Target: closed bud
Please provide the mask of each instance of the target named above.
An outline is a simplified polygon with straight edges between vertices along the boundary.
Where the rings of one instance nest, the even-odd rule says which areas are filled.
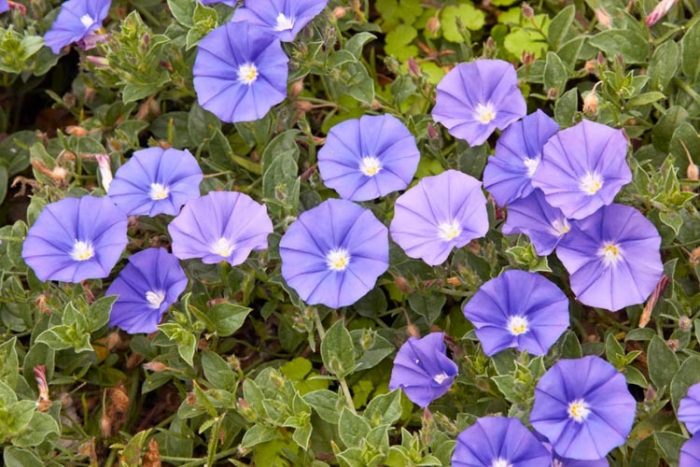
[[[584,68],[587,73],[591,74],[595,74],[597,70],[598,65],[596,60],[589,60],[585,62]]]
[[[72,136],[81,137],[85,136],[88,134],[88,130],[80,126],[69,125],[71,126],[67,126],[65,130],[67,134]]]
[[[693,250],[692,250],[689,256],[689,260],[690,264],[694,267],[700,264],[700,247],[697,247]]]
[[[168,366],[161,362],[156,361],[152,361],[142,365],[142,367],[146,370],[158,373],[168,370],[169,368]]]
[[[599,100],[596,92],[593,90],[586,94],[583,101],[583,112],[589,115],[594,115],[598,112],[598,108]]]
[[[399,276],[395,278],[394,282],[396,286],[402,293],[406,294],[410,293],[411,289],[411,288],[407,280],[403,276]]]
[[[698,181],[700,175],[698,165],[692,162],[690,162],[687,169],[687,178],[693,181]]]
[[[527,51],[523,51],[521,55],[521,61],[524,65],[529,66],[535,61],[535,55],[532,53]]]
[[[612,19],[609,13],[603,8],[596,8],[595,11],[596,18],[601,25],[605,28],[610,30],[612,23]]]
[[[426,24],[426,28],[431,34],[436,35],[439,30],[441,26],[440,20],[437,16],[433,16],[428,19],[428,20]]]
[[[407,67],[410,74],[415,77],[419,77],[421,76],[421,72],[420,67],[417,62],[413,57],[412,57],[408,59],[407,63]]]
[[[679,319],[678,325],[680,330],[684,332],[689,332],[692,328],[692,321],[688,316],[684,315],[682,315]]]
[[[521,8],[522,14],[522,16],[526,18],[530,18],[534,17],[535,13],[533,8],[527,3],[523,3]]]
[[[304,79],[300,79],[291,84],[290,93],[291,97],[297,97],[303,91],[304,87]]]
[[[334,8],[332,12],[333,17],[337,19],[343,18],[347,13],[347,9],[339,6],[339,7]]]
[[[105,69],[109,67],[109,60],[104,57],[96,56],[88,55],[90,56],[86,56],[86,60],[91,64],[97,68]]]

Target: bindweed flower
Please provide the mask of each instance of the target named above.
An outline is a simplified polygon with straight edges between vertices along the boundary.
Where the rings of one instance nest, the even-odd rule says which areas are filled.
[[[572,229],[569,221],[558,208],[553,207],[548,204],[541,190],[537,189],[525,198],[516,200],[509,205],[506,221],[502,228],[502,232],[507,235],[522,233],[528,236],[538,255],[546,256],[552,253],[561,240]]]
[[[395,358],[389,385],[390,390],[401,389],[411,401],[423,408],[427,407],[431,402],[443,396],[450,388],[458,372],[458,367],[446,354],[446,349],[443,332],[433,332],[422,338],[410,337],[400,348]]]
[[[266,207],[245,194],[237,192],[211,192],[203,197],[189,201],[175,219],[169,224],[168,229],[173,242],[172,247],[173,254],[180,259],[200,258],[204,264],[213,264],[225,261],[235,266],[244,262],[253,250],[265,250],[268,245],[268,236],[273,230],[273,225],[267,213]]]
[[[388,269],[388,258],[389,250],[387,229],[374,215],[371,211],[346,200],[329,199],[300,215],[283,236],[279,245],[282,264],[282,276],[304,301],[310,305],[321,304],[334,308],[352,305],[374,287],[378,277]]]
[[[471,426],[458,435],[456,447],[451,460],[454,467],[543,467],[550,466],[552,462],[552,456],[537,438],[516,418],[491,416],[480,418]]]
[[[177,215],[185,203],[200,196],[199,186],[204,177],[196,160],[189,151],[154,147],[136,151],[128,161],[118,169],[109,188],[108,196],[129,215],[145,215],[153,217],[159,214]]]
[[[559,456],[553,449],[551,445],[546,438],[535,432],[535,436],[541,440],[544,446],[553,456],[551,467],[609,467],[609,463],[606,458],[603,458],[595,460],[582,460],[570,459]]]
[[[542,376],[535,389],[535,399],[530,418],[533,427],[550,441],[556,453],[562,457],[577,460],[598,460],[604,458],[612,449],[623,444],[629,434],[635,417],[636,403],[628,389],[625,377],[609,363],[597,356],[588,356],[577,359],[563,359],[556,363]]]
[[[267,34],[278,37],[283,42],[293,41],[297,34],[326,7],[328,0],[245,0],[243,7],[236,9],[232,22],[244,22],[261,29]]]
[[[444,125],[454,137],[465,140],[472,146],[483,144],[497,128],[503,130],[526,114],[526,104],[523,96],[519,89],[516,70],[510,63],[500,60],[479,59],[473,62],[459,64],[444,77],[437,86],[436,104],[432,111],[433,120]]]
[[[22,256],[41,281],[51,280],[75,283],[88,279],[106,278],[120,257],[127,244],[127,216],[106,197],[85,196],[81,198],[66,198],[46,206],[30,229],[23,245]]]
[[[700,436],[693,436],[683,444],[680,451],[679,467],[696,467],[700,465]]]
[[[110,325],[118,327],[130,334],[155,332],[163,316],[171,305],[177,301],[179,296],[186,288],[188,280],[177,258],[162,248],[150,248],[139,252],[129,257],[129,262],[110,286],[105,294],[117,296],[110,315]]]
[[[342,198],[357,201],[364,201],[374,199],[407,187],[416,172],[420,156],[415,139],[401,121],[390,115],[381,116],[364,116],[359,119],[347,120],[335,126],[330,130],[325,144],[318,154],[318,163],[322,179],[326,185],[336,190]]]
[[[438,265],[446,260],[453,248],[461,248],[474,239],[483,237],[488,230],[488,217],[486,207],[486,200],[481,189],[481,183],[473,177],[455,170],[448,170],[436,176],[426,177],[396,200],[395,214],[390,227],[392,238],[405,252],[409,257],[421,259],[429,265]]]
[[[54,54],[59,54],[62,48],[72,43],[84,40],[102,26],[103,20],[107,17],[111,4],[111,0],[68,0],[62,4],[59,14],[49,30],[44,37],[44,41]]]
[[[553,283],[539,274],[516,270],[509,270],[482,285],[464,308],[465,317],[475,326],[477,335],[487,356],[493,355],[507,348],[516,348],[534,355],[544,355],[569,326],[569,301],[562,291]]]
[[[631,181],[631,172],[626,161],[627,141],[622,131],[597,123],[585,120],[572,127],[564,130],[551,138],[544,147],[542,160],[532,180],[533,185],[543,191],[549,204],[562,210],[565,216],[572,219],[582,219],[592,214],[600,208],[613,202],[616,195],[623,186]]]
[[[8,0],[0,0],[0,14],[6,12],[10,10]]]
[[[663,267],[660,254],[661,239],[654,225],[634,208],[617,204],[613,204],[601,209],[586,219],[572,222],[570,232],[563,237],[556,250],[557,255],[571,276],[571,288],[579,301],[586,305],[616,311],[628,306],[643,303],[650,295],[663,275]]]
[[[230,22],[213,30],[200,41],[193,70],[195,91],[200,105],[226,122],[241,122],[258,120],[264,117],[273,106],[283,101],[286,96],[288,72],[288,58],[285,54],[278,39],[264,31],[244,23]]]
[[[681,399],[678,411],[678,419],[685,424],[689,432],[694,435],[700,432],[700,383],[699,383],[689,387],[686,397]]]
[[[542,156],[542,149],[547,141],[560,129],[557,123],[541,111],[538,111],[509,126],[498,139],[495,151],[495,156],[489,158],[483,176],[484,186],[500,206],[505,206],[518,199],[525,198],[533,192],[532,178],[539,167]]]

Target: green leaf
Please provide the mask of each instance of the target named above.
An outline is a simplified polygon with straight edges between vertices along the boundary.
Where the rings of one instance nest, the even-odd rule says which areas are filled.
[[[16,337],[13,337],[0,345],[0,380],[13,389],[15,388],[19,377],[19,362],[16,347]]]
[[[551,49],[558,50],[560,46],[564,41],[573,23],[575,16],[575,5],[570,5],[558,11],[560,12],[551,20],[548,32],[548,41]]]
[[[627,64],[631,64],[644,63],[650,52],[650,46],[646,39],[637,30],[631,29],[612,29],[601,32],[592,37],[589,41],[591,45],[601,50],[608,55],[609,59],[613,59],[615,55],[619,53]]]
[[[345,325],[344,320],[338,320],[328,329],[323,338],[320,349],[323,362],[326,369],[340,378],[342,378],[351,373],[355,368],[356,364],[356,360],[354,348],[351,336]]]
[[[202,368],[206,379],[216,388],[225,390],[230,392],[234,392],[236,387],[236,377],[233,371],[227,362],[215,352],[207,351],[203,351],[201,357]]]
[[[664,459],[673,465],[678,462],[680,450],[682,445],[687,439],[677,433],[662,431],[664,432],[657,432],[653,434],[655,440],[663,455]]]
[[[248,449],[262,443],[269,442],[279,437],[275,428],[266,425],[256,424],[246,431],[241,442],[241,447]]]
[[[44,331],[37,337],[36,342],[45,344],[55,350],[60,350],[72,348],[77,352],[88,351],[92,350],[89,333],[78,330],[75,326],[63,325],[58,325]]]
[[[338,424],[339,415],[344,403],[343,399],[338,394],[326,389],[322,389],[306,393],[303,397],[307,404],[313,408],[324,421],[333,424]]]
[[[700,74],[700,23],[696,21],[692,27],[688,30],[681,41],[682,57],[682,69],[685,75],[693,82],[697,80]]]
[[[372,427],[376,427],[383,424],[390,425],[398,421],[401,416],[402,411],[401,402],[401,392],[396,390],[389,393],[377,396],[372,399],[363,413],[363,417],[368,420]]]
[[[663,211],[659,213],[659,218],[663,223],[671,228],[676,235],[678,235],[683,225],[683,218],[679,212],[675,211]]]
[[[656,336],[649,343],[647,351],[647,357],[650,379],[657,389],[661,390],[669,385],[673,377],[678,370],[679,366],[678,359],[675,354],[660,337]]]
[[[246,318],[253,309],[231,303],[221,303],[213,306],[209,311],[208,316],[212,323],[214,332],[223,337],[231,335],[241,328],[244,323]]]
[[[358,60],[362,58],[362,52],[364,45],[371,41],[376,39],[375,35],[368,32],[361,32],[352,36],[346,43],[344,48],[354,56]]]
[[[417,36],[417,30],[411,26],[402,24],[387,34],[386,39],[386,52],[400,60],[406,60],[411,57],[417,55],[418,50],[417,47],[410,45]],[[353,58],[357,59],[357,55]]]
[[[170,340],[177,344],[177,350],[182,359],[191,366],[193,366],[193,361],[194,353],[196,349],[197,339],[193,333],[187,330],[177,323],[171,322],[162,324],[159,326],[159,330],[165,334]]]
[[[446,296],[443,294],[433,293],[418,292],[411,294],[408,298],[409,306],[411,310],[423,317],[428,324],[432,324],[439,317],[446,302]]]
[[[679,68],[680,64],[680,46],[674,40],[668,40],[656,48],[649,63],[648,72],[650,79],[650,89],[663,91],[668,87]]]
[[[194,15],[195,8],[197,4],[196,0],[167,0],[168,6],[173,16],[178,22],[184,26],[189,27],[193,25],[192,19]]]
[[[32,452],[28,450],[10,446],[7,446],[3,452],[3,459],[5,467],[44,467],[46,464],[42,461]]]
[[[346,407],[344,407],[339,417],[338,430],[339,437],[345,446],[349,448],[359,446],[362,440],[369,434],[371,427],[369,423],[363,417],[356,414],[351,411]]]
[[[113,305],[118,298],[115,296],[106,296],[98,299],[90,305],[89,311],[87,315],[87,321],[88,329],[93,332],[98,330],[108,324],[110,315]]]
[[[464,42],[465,38],[460,26],[470,30],[476,31],[481,29],[485,23],[485,13],[477,9],[470,3],[462,3],[464,4],[447,6],[442,10],[441,17],[441,24],[444,38],[452,42],[460,43]]]
[[[675,374],[671,382],[671,388],[670,390],[672,403],[675,410],[679,409],[680,400],[686,396],[689,387],[698,382],[698,375],[700,375],[700,357],[696,356],[691,356],[686,359]]]
[[[547,52],[544,74],[544,85],[546,90],[556,90],[556,95],[558,95],[565,87],[568,77],[568,72],[566,67],[557,54],[553,52]]]
[[[650,104],[656,102],[660,100],[666,99],[666,97],[663,93],[656,91],[652,91],[637,95],[633,97],[627,102],[627,106],[631,108]]]
[[[43,442],[49,435],[54,434],[57,438],[60,433],[60,429],[58,423],[48,414],[35,411],[32,415],[31,419],[29,423],[22,433],[12,439],[13,445],[20,447],[30,447],[37,446]]]
[[[571,126],[574,122],[578,108],[578,90],[574,87],[563,94],[555,101],[554,114],[555,119],[560,126],[565,127]]]

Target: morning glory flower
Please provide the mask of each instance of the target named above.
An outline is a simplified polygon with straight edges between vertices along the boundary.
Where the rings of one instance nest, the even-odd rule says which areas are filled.
[[[322,179],[326,185],[336,190],[342,198],[358,201],[364,201],[374,199],[395,191],[405,189],[413,178],[417,168],[420,156],[415,139],[399,119],[390,115],[364,116],[359,119],[347,120],[335,126],[330,130],[325,144],[318,154],[318,163]]]
[[[189,201],[178,215],[167,227],[172,239],[172,250],[174,255],[181,259],[200,258],[204,264],[213,264],[225,261],[235,266],[244,262],[253,250],[265,250],[268,245],[268,235],[274,230],[265,206],[255,201],[247,195],[239,192],[221,191],[223,192],[212,192],[200,198]]]
[[[8,0],[0,0],[0,13],[3,13],[9,11],[9,5]]]
[[[162,248],[150,248],[139,252],[129,257],[129,262],[108,289],[105,295],[113,295],[117,297],[110,314],[110,325],[119,327],[130,334],[155,332],[163,316],[171,305],[177,301],[179,296],[186,288],[188,280],[177,258]]]
[[[556,285],[539,274],[517,270],[509,270],[482,285],[464,308],[465,317],[475,326],[477,335],[487,356],[493,355],[507,348],[516,348],[534,355],[544,355],[569,326],[569,302],[566,296]]]
[[[458,372],[458,367],[446,354],[446,349],[443,332],[433,332],[422,338],[410,337],[400,348],[395,358],[389,385],[390,390],[401,389],[411,401],[423,408],[427,407],[432,401],[443,396],[450,388]]]
[[[624,376],[609,363],[597,356],[589,356],[577,359],[563,359],[553,365],[541,378],[536,387],[534,405],[531,412],[530,421],[535,429],[549,440],[557,454],[566,458],[578,460],[598,460],[603,458],[613,449],[623,444],[630,432],[635,417],[636,403],[629,391]]]
[[[288,70],[288,59],[281,46],[280,41],[265,31],[245,23],[236,23],[230,22],[213,30],[200,41],[193,70],[195,91],[200,105],[226,122],[241,122],[258,120],[264,117],[273,106],[283,101],[286,97]]]
[[[446,75],[437,86],[436,104],[432,111],[433,119],[446,127],[452,136],[465,140],[472,146],[482,145],[497,128],[503,130],[511,124],[526,115],[526,102],[519,89],[516,70],[511,64],[502,60],[480,59],[472,62],[459,64]]]
[[[352,305],[374,287],[378,277],[388,269],[389,246],[387,229],[374,215],[371,211],[346,200],[329,199],[300,215],[283,236],[279,245],[282,264],[282,276],[304,301],[310,305],[321,304],[334,308]]]
[[[106,278],[120,257],[127,244],[127,216],[106,197],[84,196],[80,198],[68,198],[46,205],[30,229],[23,245],[22,256],[27,264],[41,281],[51,280],[75,283],[88,279]]]
[[[571,288],[580,302],[586,305],[616,311],[628,306],[643,303],[653,291],[663,274],[663,265],[661,261],[660,250],[661,239],[654,225],[634,208],[618,204],[612,204],[601,209],[586,219],[572,222],[570,232],[563,237],[556,250],[557,255],[571,276]]]
[[[293,41],[297,34],[326,7],[329,0],[246,0],[243,6],[235,11],[232,22],[244,22],[261,29],[267,34],[275,36],[284,42]]]
[[[509,126],[498,139],[494,156],[489,158],[483,176],[484,186],[500,206],[505,206],[518,199],[524,198],[533,192],[532,178],[537,170],[542,157],[542,149],[545,144],[559,129],[557,123],[540,110],[525,117]]]
[[[611,204],[621,188],[632,180],[631,172],[626,160],[627,142],[623,132],[602,124],[585,120],[572,127],[561,131],[550,139],[544,147],[542,160],[532,179],[533,185],[543,191],[549,204],[562,210],[565,216],[572,219],[582,219],[592,214],[603,206]]]
[[[189,151],[155,147],[136,151],[133,155],[117,172],[109,187],[108,196],[129,215],[140,215],[155,216],[162,213],[175,216],[187,201],[198,198],[200,194],[199,186],[203,178],[202,172],[196,160]]]
[[[535,431],[535,436],[542,441],[542,443],[547,450],[551,453],[553,457],[551,467],[609,467],[609,464],[606,458],[603,458],[595,460],[582,460],[570,459],[559,456],[553,449],[551,445],[545,437],[536,432]]]
[[[693,436],[683,444],[681,448],[679,462],[679,467],[696,467],[700,465],[700,436]]]
[[[700,383],[699,383],[689,387],[686,397],[681,399],[678,411],[678,419],[685,424],[689,432],[694,435],[700,432]]]
[[[44,37],[44,41],[54,54],[59,54],[62,48],[72,43],[81,41],[101,27],[103,21],[108,15],[111,4],[111,0],[68,0],[62,4],[59,14],[49,30]]]
[[[552,462],[552,456],[537,438],[516,418],[491,416],[480,418],[471,426],[458,435],[456,447],[451,460],[454,467],[543,467],[550,466]]]
[[[502,232],[507,235],[522,233],[528,236],[538,255],[545,256],[551,254],[562,239],[571,229],[570,221],[563,215],[560,209],[550,206],[541,190],[537,189],[528,196],[514,201],[508,207],[506,221],[502,228]]]
[[[409,257],[421,259],[429,265],[438,265],[446,260],[453,248],[461,248],[474,239],[483,237],[488,230],[488,217],[486,207],[486,200],[481,189],[481,183],[473,177],[455,170],[448,170],[436,176],[425,177],[415,186],[400,196],[396,201],[395,214],[390,227],[392,238],[405,252]]]

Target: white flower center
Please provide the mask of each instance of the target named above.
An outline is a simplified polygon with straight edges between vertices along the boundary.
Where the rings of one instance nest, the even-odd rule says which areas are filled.
[[[598,252],[600,257],[601,255],[603,263],[607,266],[614,266],[618,263],[622,256],[622,252],[619,246],[612,242],[605,242]]]
[[[145,297],[148,303],[150,308],[155,309],[159,309],[161,305],[165,299],[165,292],[161,290],[156,291],[150,291],[146,292]]]
[[[83,24],[85,28],[89,28],[93,25],[95,21],[89,14],[86,14],[80,17],[81,24],[82,23]]]
[[[222,257],[227,258],[230,256],[235,248],[235,244],[223,237],[222,237],[217,240],[211,244],[210,249],[211,252]]]
[[[280,32],[283,31],[292,30],[295,22],[294,18],[288,18],[287,16],[280,12],[276,19],[276,25],[273,30]]]
[[[445,241],[450,241],[457,237],[462,233],[462,229],[460,224],[455,220],[448,222],[444,222],[438,225],[438,234],[439,238]]]
[[[477,121],[483,124],[487,124],[494,120],[496,116],[496,112],[493,105],[489,101],[485,104],[479,103],[476,107],[474,112],[474,116]]]
[[[492,461],[491,467],[512,467],[512,464],[507,461],[506,459],[501,458],[497,458]]]
[[[444,372],[440,372],[442,373],[436,374],[433,378],[433,380],[438,384],[442,384],[450,377]]]
[[[246,85],[251,85],[257,80],[259,73],[257,67],[252,63],[248,63],[240,66],[238,70],[238,80],[242,83]]]
[[[522,161],[527,170],[527,175],[530,179],[531,178],[533,177],[540,163],[540,158],[534,157],[536,158],[526,158]]]
[[[591,196],[597,193],[603,186],[603,182],[602,178],[600,174],[596,172],[588,172],[580,179],[579,186],[582,191],[588,195]]]
[[[90,242],[84,241],[78,241],[76,240],[73,246],[72,250],[70,254],[72,258],[76,261],[85,261],[89,260],[95,256],[94,247]]]
[[[556,235],[560,237],[569,232],[571,228],[569,223],[566,218],[560,218],[562,219],[557,219],[553,221],[551,225]]]
[[[361,159],[360,167],[360,171],[365,175],[369,177],[375,176],[377,174],[382,170],[382,166],[381,162],[377,157],[371,156],[366,156]]]
[[[569,403],[567,411],[570,418],[579,423],[581,423],[586,420],[590,413],[591,412],[587,403],[582,399],[578,399]]]
[[[529,330],[529,322],[526,317],[518,315],[514,315],[509,318],[507,324],[507,328],[510,333],[514,336],[519,336],[528,332]]]
[[[327,254],[326,258],[326,262],[329,269],[335,271],[344,271],[350,263],[351,256],[347,250],[342,248],[337,248],[332,250]]]
[[[162,200],[168,198],[169,194],[169,188],[163,184],[157,183],[152,183],[150,189],[149,195],[152,200],[157,201]]]

